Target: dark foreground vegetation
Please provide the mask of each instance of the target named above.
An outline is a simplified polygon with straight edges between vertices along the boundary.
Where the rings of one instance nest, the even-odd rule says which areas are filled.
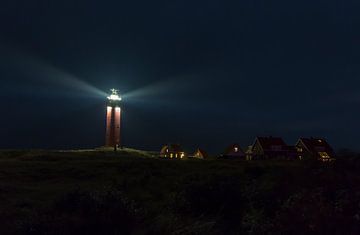
[[[360,234],[360,160],[357,156],[343,157],[332,163],[281,161],[256,161],[250,162],[231,160],[187,160],[183,161],[145,158],[139,154],[100,152],[74,152],[70,153],[31,151],[2,151],[0,156],[0,234],[166,234]]]

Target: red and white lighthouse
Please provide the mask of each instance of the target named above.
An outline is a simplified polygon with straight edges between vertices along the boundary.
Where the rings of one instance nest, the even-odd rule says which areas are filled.
[[[108,147],[114,147],[115,152],[117,148],[120,147],[121,142],[120,135],[121,114],[121,110],[120,105],[121,98],[119,95],[117,90],[113,89],[111,89],[111,95],[107,97],[108,101],[107,102],[106,126],[106,142],[105,146]]]

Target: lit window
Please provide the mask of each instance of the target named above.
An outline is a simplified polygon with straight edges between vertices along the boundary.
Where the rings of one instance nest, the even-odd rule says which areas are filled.
[[[329,159],[330,157],[327,152],[318,152],[318,154],[319,154],[321,158],[325,159]]]
[[[234,147],[234,151],[237,152],[238,152],[238,147]]]
[[[171,152],[170,157],[171,158],[173,158],[173,154]]]

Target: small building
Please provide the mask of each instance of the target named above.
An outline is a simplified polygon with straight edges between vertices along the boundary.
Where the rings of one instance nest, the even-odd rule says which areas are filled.
[[[333,149],[324,138],[300,138],[296,144],[296,149],[300,160],[305,159],[317,159],[323,161],[330,161],[335,160],[335,153]]]
[[[198,148],[191,157],[201,159],[207,159],[208,157],[208,156],[207,152],[200,148]]]
[[[251,155],[251,159],[289,159],[294,153],[294,158],[296,158],[296,153],[295,148],[291,148],[293,147],[287,145],[282,138],[269,136],[270,137],[256,137],[255,141],[250,150],[248,150]]]
[[[234,158],[245,159],[245,154],[241,148],[239,144],[231,144],[220,157],[221,158]]]
[[[181,159],[185,158],[185,153],[179,144],[171,144],[163,146],[160,152],[160,157],[166,158],[177,159]]]

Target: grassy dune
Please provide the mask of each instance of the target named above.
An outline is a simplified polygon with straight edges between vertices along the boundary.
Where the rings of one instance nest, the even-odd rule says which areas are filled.
[[[322,234],[360,234],[360,162],[357,158],[349,160],[339,160],[331,164],[321,164],[317,162],[265,161],[256,161],[250,162],[231,160],[187,160],[183,161],[162,159],[157,159],[147,152],[127,150],[116,153],[100,151],[0,151],[0,234],[240,234],[280,234]]]

